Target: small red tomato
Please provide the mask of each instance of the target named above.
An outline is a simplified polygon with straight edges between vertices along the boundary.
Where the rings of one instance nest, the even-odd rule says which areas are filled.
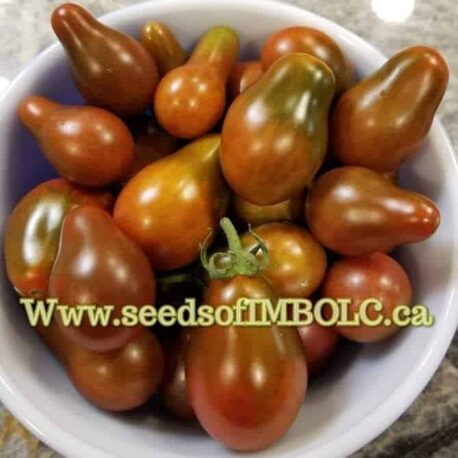
[[[361,305],[366,299],[373,298],[380,300],[383,304],[383,310],[378,312],[372,307],[367,307],[367,315],[370,320],[375,320],[379,317],[383,317],[383,321],[392,318],[393,310],[400,305],[410,305],[412,293],[411,283],[406,273],[399,263],[389,256],[383,253],[375,253],[356,257],[341,258],[329,270],[324,281],[322,292],[323,297],[340,298],[351,298],[352,303],[349,309],[348,317],[351,321],[357,312],[361,315]],[[363,323],[356,327],[350,326],[340,326],[336,327],[337,332],[348,339],[358,342],[374,342],[386,339],[399,331],[399,327],[393,324],[386,326],[384,322],[374,327]]]
[[[341,93],[351,86],[353,79],[353,69],[348,59],[346,58],[338,44],[328,35],[314,28],[299,26],[282,29],[270,36],[263,46],[261,59],[265,71],[276,61],[282,56],[293,53],[305,53],[313,56],[325,62],[331,69],[335,75],[336,83],[336,92]]]
[[[280,297],[287,298],[294,297],[305,298],[309,296],[317,289],[324,277],[327,263],[325,251],[310,233],[301,227],[284,223],[271,223],[257,227],[255,232],[265,243],[269,252],[269,262],[265,270],[264,274],[274,286]],[[245,247],[249,250],[253,249],[258,242],[249,232],[243,236],[242,241]]]

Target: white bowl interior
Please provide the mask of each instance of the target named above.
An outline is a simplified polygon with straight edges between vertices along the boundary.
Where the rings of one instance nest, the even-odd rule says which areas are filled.
[[[442,212],[442,224],[433,239],[401,250],[401,257],[415,286],[416,302],[428,305],[437,319],[433,328],[408,329],[387,343],[363,346],[349,345],[336,358],[335,365],[314,383],[299,417],[285,438],[263,453],[263,456],[342,456],[350,453],[378,435],[396,419],[420,392],[439,364],[453,335],[458,319],[458,308],[452,308],[456,270],[456,249],[454,241],[457,227],[456,194],[457,171],[450,145],[439,123],[435,122],[430,135],[420,154],[402,170],[403,185],[430,196],[437,202]],[[180,425],[156,418],[146,411],[125,415],[111,415],[97,410],[79,396],[60,367],[29,328],[5,275],[1,275],[0,342],[0,394],[3,401],[33,433],[68,456],[219,456],[230,454],[197,428]],[[384,61],[384,57],[368,44],[343,28],[315,15],[290,6],[258,0],[247,2],[239,0],[206,1],[162,0],[130,7],[104,17],[106,23],[135,35],[142,23],[151,17],[166,22],[176,31],[181,42],[190,47],[205,30],[216,24],[229,24],[240,33],[244,57],[256,56],[265,38],[272,32],[287,26],[300,24],[314,26],[328,33],[338,41],[354,64],[360,77],[372,71]],[[38,57],[19,77],[2,100],[0,132],[0,160],[1,186],[0,209],[2,223],[18,199],[36,184],[54,175],[32,139],[18,121],[15,111],[20,100],[29,94],[40,94],[66,103],[79,103],[81,99],[74,87],[63,51],[59,46],[54,46]]]

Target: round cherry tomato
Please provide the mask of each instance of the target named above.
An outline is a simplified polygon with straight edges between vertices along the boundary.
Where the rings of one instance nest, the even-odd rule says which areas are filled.
[[[309,296],[317,289],[325,275],[327,262],[325,251],[309,232],[297,226],[284,223],[270,223],[256,228],[255,232],[265,243],[269,252],[269,262],[263,273],[272,283],[281,298],[300,297],[305,298]],[[253,236],[248,233],[242,238],[243,245],[251,251],[258,243]]]
[[[287,54],[296,53],[304,53],[309,54],[323,61],[330,67],[334,74],[336,79],[336,92],[340,93],[347,89],[352,83],[353,77],[353,70],[351,65],[336,42],[328,35],[320,31],[310,27],[296,26],[283,29],[271,35],[264,45],[262,51],[262,63],[265,70],[281,57]]]
[[[323,297],[340,298],[349,298],[353,301],[349,309],[348,317],[351,321],[357,313],[361,314],[361,305],[366,299],[373,298],[380,300],[383,304],[383,310],[378,312],[372,307],[367,307],[367,316],[372,320],[376,320],[379,316],[391,320],[394,309],[400,305],[410,305],[412,293],[411,285],[407,274],[397,261],[383,253],[372,253],[372,254],[355,257],[350,257],[339,260],[328,270],[322,289]],[[359,342],[374,342],[386,339],[399,331],[399,327],[393,324],[387,326],[383,323],[375,327],[364,324],[355,327],[351,326],[339,326],[335,328],[337,332],[348,339]]]

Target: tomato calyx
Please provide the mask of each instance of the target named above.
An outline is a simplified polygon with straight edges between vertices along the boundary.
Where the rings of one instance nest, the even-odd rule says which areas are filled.
[[[225,217],[220,220],[220,225],[224,232],[228,242],[228,250],[221,252],[217,252],[209,257],[207,253],[209,236],[203,244],[201,250],[201,261],[203,266],[208,272],[210,279],[228,279],[239,275],[252,277],[258,275],[267,267],[269,260],[269,254],[268,249],[265,243],[250,227],[249,232],[255,239],[257,243],[250,251],[243,248],[240,237],[229,218]],[[255,255],[261,250],[262,255],[260,259]]]

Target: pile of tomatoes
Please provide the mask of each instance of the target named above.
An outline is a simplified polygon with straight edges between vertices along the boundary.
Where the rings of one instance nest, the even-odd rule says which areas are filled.
[[[60,176],[31,190],[16,206],[8,221],[5,236],[5,254],[8,277],[19,295],[39,299],[54,298],[71,307],[81,304],[114,305],[116,318],[124,305],[179,303],[191,293],[213,307],[235,303],[240,298],[308,298],[317,295],[352,299],[351,316],[368,296],[382,300],[387,318],[397,304],[411,304],[412,288],[405,269],[389,254],[393,247],[425,240],[434,233],[440,222],[439,210],[429,198],[397,186],[397,170],[416,150],[427,134],[448,82],[448,66],[437,50],[418,46],[401,51],[369,77],[357,82],[352,66],[336,42],[322,31],[300,26],[278,31],[266,40],[258,61],[238,62],[240,43],[233,28],[217,25],[206,32],[189,55],[166,25],[152,21],[142,28],[139,41],[104,25],[79,6],[65,3],[53,12],[51,23],[67,54],[77,88],[87,104],[69,107],[33,94],[22,102],[18,111],[22,123],[36,139],[43,153]],[[206,327],[174,329],[116,326],[64,326],[57,314],[49,327],[38,325],[38,332],[65,367],[74,385],[84,397],[103,410],[122,411],[140,407],[157,391],[167,412],[178,418],[196,419],[213,438],[236,450],[260,450],[280,438],[292,424],[305,398],[308,375],[317,374],[343,337],[358,342],[376,342],[387,338],[400,330],[395,326],[324,327],[315,323],[305,327]],[[229,242],[218,240],[220,220]]]

